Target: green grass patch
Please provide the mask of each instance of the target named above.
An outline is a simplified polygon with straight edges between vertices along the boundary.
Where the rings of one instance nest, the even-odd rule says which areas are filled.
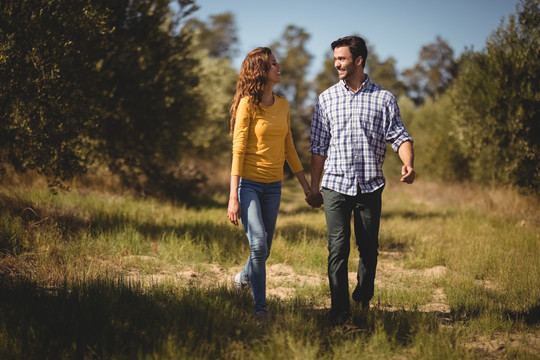
[[[274,359],[336,359],[347,358],[380,359],[439,359],[534,358],[539,351],[540,241],[538,222],[530,213],[512,213],[505,205],[517,210],[526,205],[514,194],[476,191],[466,202],[445,187],[419,183],[409,187],[390,183],[384,191],[380,239],[380,250],[392,266],[386,268],[369,311],[352,304],[352,321],[337,327],[328,320],[329,290],[326,278],[327,250],[324,212],[306,207],[297,183],[286,181],[269,266],[282,265],[299,277],[289,276],[278,285],[292,289],[287,297],[268,296],[272,317],[267,326],[257,326],[253,318],[251,293],[234,294],[228,277],[244,265],[249,250],[243,228],[230,225],[226,217],[226,204],[193,208],[137,197],[71,192],[52,195],[45,189],[4,189],[0,191],[0,352],[4,358],[49,359],[95,358],[112,359]],[[449,313],[424,308],[433,301],[434,293],[443,294]],[[355,272],[358,258],[353,239],[348,271]],[[187,280],[184,273],[194,275]]]

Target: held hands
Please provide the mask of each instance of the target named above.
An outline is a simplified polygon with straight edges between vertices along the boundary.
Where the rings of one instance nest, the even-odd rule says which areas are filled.
[[[311,191],[306,195],[305,201],[306,199],[307,204],[311,206],[313,208],[320,208],[323,203],[323,194],[318,191],[315,192]]]

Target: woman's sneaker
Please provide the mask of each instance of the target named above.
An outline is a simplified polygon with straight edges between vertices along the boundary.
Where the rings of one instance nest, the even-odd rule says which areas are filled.
[[[241,282],[241,271],[234,276],[233,285],[235,291],[239,293],[240,292],[246,287],[247,287],[247,284]]]

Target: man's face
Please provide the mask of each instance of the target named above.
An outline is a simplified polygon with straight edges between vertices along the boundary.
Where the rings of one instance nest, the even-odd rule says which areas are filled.
[[[353,57],[349,47],[347,46],[342,46],[334,49],[334,65],[338,72],[339,80],[345,80],[349,79],[358,72],[361,65],[362,57],[359,56],[354,62]]]

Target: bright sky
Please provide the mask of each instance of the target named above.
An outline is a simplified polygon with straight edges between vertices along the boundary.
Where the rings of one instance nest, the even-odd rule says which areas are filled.
[[[268,46],[282,35],[286,27],[291,24],[304,29],[311,36],[306,49],[314,56],[310,70],[309,78],[321,71],[323,62],[330,50],[330,43],[340,37],[355,33],[360,34],[378,55],[380,59],[384,60],[391,56],[395,58],[398,72],[411,67],[418,61],[418,55],[422,46],[433,43],[438,35],[448,42],[457,57],[467,47],[479,51],[483,49],[490,34],[499,27],[502,17],[507,21],[508,15],[517,12],[516,7],[518,0],[334,0],[273,0],[269,1],[251,0],[195,0],[200,9],[192,15],[203,21],[209,21],[209,16],[229,12],[234,13],[239,39],[239,54],[232,64],[238,69],[246,53],[259,46]]]

